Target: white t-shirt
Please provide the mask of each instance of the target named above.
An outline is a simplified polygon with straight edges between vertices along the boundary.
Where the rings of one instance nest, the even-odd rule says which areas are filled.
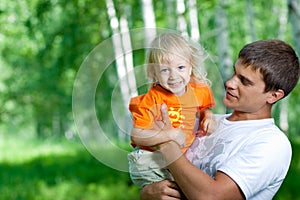
[[[259,120],[229,121],[225,118],[230,115],[216,115],[218,126],[217,130],[211,135],[197,138],[188,150],[186,154],[187,158],[196,166],[212,177],[214,177],[216,171],[221,171],[233,179],[241,189],[247,199],[264,200],[268,200],[272,198],[278,190],[286,175],[290,164],[292,151],[290,143],[286,136],[274,123],[272,118]]]

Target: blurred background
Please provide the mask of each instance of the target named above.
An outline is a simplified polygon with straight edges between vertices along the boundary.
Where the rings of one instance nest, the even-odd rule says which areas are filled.
[[[227,112],[222,104],[222,84],[231,76],[232,68],[239,50],[247,43],[260,39],[281,39],[292,45],[299,55],[300,51],[300,0],[271,0],[267,1],[235,0],[66,0],[28,0],[12,1],[0,0],[0,164],[0,199],[83,199],[87,200],[100,199],[139,199],[139,190],[131,183],[128,173],[117,170],[104,164],[91,154],[85,143],[83,143],[73,118],[72,100],[74,85],[79,69],[95,47],[116,35],[135,29],[149,27],[157,27],[175,30],[191,38],[202,45],[211,57],[207,69],[217,101],[217,106],[214,111],[218,113]],[[127,77],[132,69],[143,64],[145,57],[145,49],[140,49],[129,55],[129,59],[117,59],[108,66],[101,66],[105,72],[101,77],[95,92],[95,105],[97,117],[105,133],[109,133],[110,140],[123,149],[130,150],[128,133],[120,128],[117,123],[128,123],[127,103],[131,96],[145,92],[147,88],[137,84],[143,76]],[[273,112],[277,125],[289,136],[293,149],[293,159],[288,175],[275,198],[279,200],[300,199],[300,127],[298,119],[300,111],[300,89],[299,83],[290,96],[277,104],[274,108]],[[121,49],[121,54],[127,54],[133,46],[129,43],[137,38],[122,38],[112,42],[111,50]],[[120,111],[117,122],[112,111],[115,104]],[[119,103],[113,104],[113,92],[119,98]],[[125,80],[124,84],[115,84],[120,80]],[[147,39],[148,31],[143,33]]]

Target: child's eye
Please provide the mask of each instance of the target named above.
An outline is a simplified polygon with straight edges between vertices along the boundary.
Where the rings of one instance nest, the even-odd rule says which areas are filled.
[[[165,73],[169,71],[167,68],[163,68],[165,69],[161,69],[161,72]]]
[[[178,66],[178,69],[181,70],[185,69],[185,66]]]

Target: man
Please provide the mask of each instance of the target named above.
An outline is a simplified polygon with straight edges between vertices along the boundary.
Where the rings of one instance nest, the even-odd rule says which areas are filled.
[[[288,95],[297,84],[300,72],[298,58],[292,48],[284,42],[279,40],[261,40],[249,44],[243,47],[234,66],[234,74],[226,84],[226,94],[223,101],[226,106],[234,111],[229,115],[217,115],[218,128],[212,135],[199,138],[187,152],[185,157],[176,143],[172,141],[160,145],[159,150],[163,155],[170,171],[174,178],[176,183],[167,180],[147,185],[141,190],[141,199],[179,199],[185,197],[189,199],[258,199],[267,200],[272,198],[278,190],[286,175],[290,164],[291,156],[291,145],[284,133],[275,125],[271,113],[272,106],[281,99]],[[162,111],[164,127],[160,133],[174,131],[169,122],[166,106],[162,104]],[[157,122],[160,127],[162,122]],[[186,157],[190,158],[191,162]]]

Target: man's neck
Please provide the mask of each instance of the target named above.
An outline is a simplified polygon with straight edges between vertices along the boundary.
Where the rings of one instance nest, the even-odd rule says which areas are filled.
[[[251,120],[257,120],[271,118],[272,116],[271,117],[271,112],[261,112],[251,113],[236,111],[234,111],[227,119],[230,121],[234,121]]]

